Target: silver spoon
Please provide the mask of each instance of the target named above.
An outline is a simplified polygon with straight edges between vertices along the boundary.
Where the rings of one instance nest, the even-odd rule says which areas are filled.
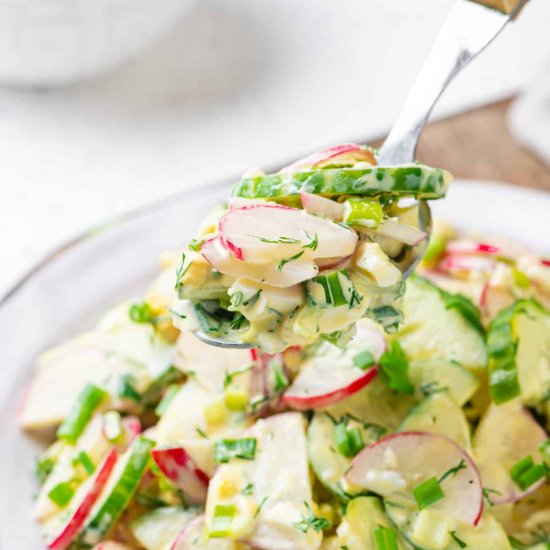
[[[405,104],[395,124],[380,150],[378,162],[382,166],[393,166],[413,162],[419,138],[433,108],[444,91],[457,74],[489,44],[502,30],[509,21],[516,16],[528,0],[519,0],[509,14],[468,0],[458,0],[448,15],[424,64],[406,99]],[[398,265],[406,278],[412,273],[424,255],[428,245],[428,239],[424,239],[421,243],[409,251],[405,259]],[[198,331],[194,334],[204,342],[215,346],[229,348],[251,348],[250,344],[230,341]],[[419,200],[419,227],[429,234],[431,229],[431,219],[429,207],[425,200]]]

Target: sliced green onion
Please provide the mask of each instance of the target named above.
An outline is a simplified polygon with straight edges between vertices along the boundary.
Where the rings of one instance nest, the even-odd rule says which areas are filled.
[[[456,531],[450,531],[449,534],[461,549],[466,548],[467,546],[467,544],[456,535]]]
[[[375,541],[376,545],[376,550],[399,550],[397,538],[397,535],[394,530],[381,526],[377,526],[373,531]]]
[[[208,536],[214,538],[226,537],[230,535],[231,526],[236,513],[236,509],[235,505],[225,505],[217,504],[215,506],[211,525],[208,531]]]
[[[221,327],[221,321],[212,315],[200,304],[195,304],[195,310],[200,324],[205,333],[209,333],[218,332]]]
[[[256,446],[257,442],[256,438],[243,438],[241,439],[224,439],[219,441],[215,444],[214,459],[216,463],[226,463],[234,458],[238,458],[248,460],[252,460],[255,458]]]
[[[92,384],[88,383],[84,388],[77,399],[76,403],[70,411],[63,423],[59,427],[57,431],[57,437],[70,443],[75,443],[87,424],[93,414],[98,407],[108,396],[107,392],[100,388]]]
[[[152,312],[149,305],[145,302],[141,302],[132,305],[129,310],[129,317],[133,322],[142,324],[149,323],[153,320]]]
[[[142,403],[146,406],[152,406],[160,400],[163,390],[171,384],[183,381],[185,377],[184,373],[175,367],[171,365],[150,383],[144,392],[141,399]]]
[[[359,198],[352,198],[354,199],[349,199],[344,202],[345,211],[344,214],[344,222],[350,224],[350,225],[361,226],[373,229],[378,227],[383,220],[383,211],[382,207],[378,201]]]
[[[430,263],[434,262],[440,258],[443,254],[445,250],[447,244],[447,240],[443,236],[439,234],[433,233],[429,238],[429,243],[425,253],[422,261],[426,263]]]
[[[318,283],[323,287],[325,295],[325,302],[336,307],[337,306],[348,304],[348,302],[344,295],[344,293],[340,279],[340,273],[347,277],[343,272],[334,272],[328,275],[322,275],[312,278],[314,282]]]
[[[389,388],[401,393],[414,394],[414,387],[411,383],[408,375],[409,365],[408,360],[398,341],[394,340],[390,344],[389,348],[381,357],[379,363],[381,379]]]
[[[192,238],[188,245],[189,250],[198,251],[200,250],[204,240]]]
[[[155,409],[155,413],[159,418],[165,413],[173,399],[181,389],[181,385],[171,384],[167,389],[163,397]]]
[[[118,396],[123,399],[127,399],[139,403],[141,399],[140,395],[135,388],[133,382],[133,377],[128,374],[124,374],[119,378],[119,383]]]
[[[510,475],[513,481],[523,490],[525,490],[545,476],[546,472],[546,467],[542,464],[535,465],[532,456],[528,455],[512,466],[510,470]]]
[[[81,451],[77,456],[76,461],[81,464],[89,475],[93,474],[95,470],[95,466],[89,455],[85,451]]]
[[[340,454],[346,457],[353,457],[359,453],[365,446],[362,434],[360,429],[356,427],[354,428],[348,428],[344,422],[340,422],[334,426],[334,437],[337,449]]]
[[[528,276],[522,271],[514,267],[512,269],[513,278],[516,285],[517,286],[524,289],[529,288],[530,284],[530,280]]]
[[[40,485],[42,485],[53,469],[55,465],[55,460],[50,457],[43,457],[38,460],[36,464],[35,474],[37,478]]]
[[[70,482],[61,482],[51,489],[51,490],[48,494],[49,499],[53,502],[59,507],[65,506],[72,498],[75,492]]]
[[[420,510],[424,509],[439,501],[445,496],[438,480],[434,477],[432,477],[418,485],[412,491]]]
[[[120,414],[116,411],[108,411],[103,415],[103,419],[104,423],[103,428],[105,436],[109,441],[114,442],[118,440],[122,434],[122,423]]]
[[[362,370],[366,370],[370,368],[370,367],[374,365],[375,361],[373,354],[369,350],[365,350],[353,356],[353,364],[357,367]]]
[[[287,388],[289,384],[288,378],[286,376],[281,365],[274,361],[272,361],[269,366],[274,378],[274,388],[276,392],[280,392]]]

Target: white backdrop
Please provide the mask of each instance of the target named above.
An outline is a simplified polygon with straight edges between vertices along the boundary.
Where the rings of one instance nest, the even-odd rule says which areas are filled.
[[[145,54],[115,72],[78,86],[55,91],[0,90],[0,295],[39,258],[56,245],[93,224],[176,191],[242,172],[249,166],[278,163],[324,145],[379,136],[388,130],[452,0],[300,0],[199,0],[166,36]],[[550,1],[531,0],[520,19],[459,77],[435,114],[441,116],[503,97],[526,86],[550,47],[546,26],[550,20]]]

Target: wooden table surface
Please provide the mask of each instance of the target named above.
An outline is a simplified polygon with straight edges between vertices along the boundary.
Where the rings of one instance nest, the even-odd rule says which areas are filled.
[[[507,126],[506,113],[513,100],[506,100],[452,117],[429,124],[424,131],[418,149],[417,156],[419,160],[429,165],[445,167],[457,178],[473,178],[507,182],[523,186],[542,189],[550,192],[550,166],[538,157],[515,142]]]

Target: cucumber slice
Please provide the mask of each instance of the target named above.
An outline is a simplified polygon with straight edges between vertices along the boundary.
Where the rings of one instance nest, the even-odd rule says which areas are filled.
[[[474,451],[480,471],[484,487],[489,489],[488,498],[495,504],[514,502],[537,489],[543,481],[542,479],[524,490],[520,489],[512,479],[510,475],[510,468],[527,456],[531,456],[536,464],[540,464],[542,459],[538,449],[549,437],[528,411],[523,408],[519,402],[515,401],[503,405],[491,405],[481,420],[474,436]]]
[[[186,510],[180,507],[166,507],[157,509],[139,516],[138,518],[131,522],[130,527],[132,534],[140,544],[147,550],[168,550],[176,539],[182,528],[191,521],[199,514],[199,510],[195,508],[190,508]]]
[[[387,515],[406,541],[418,550],[459,550],[463,548],[470,550],[511,550],[511,546],[506,533],[498,521],[488,513],[484,514],[476,527],[452,520],[442,515],[426,509],[421,512],[385,501],[385,508]],[[458,539],[459,540],[467,546],[460,546]]]
[[[434,433],[445,436],[454,441],[467,452],[472,455],[472,448],[469,425],[462,409],[446,392],[442,392],[431,395],[418,405],[412,409],[401,425],[398,431],[420,431]]]
[[[406,321],[396,335],[407,356],[412,360],[437,359],[456,362],[471,371],[478,372],[486,369],[487,353],[483,334],[480,329],[479,313],[474,305],[465,298],[447,293],[428,280],[417,275],[412,275],[407,282],[407,289],[403,301],[403,311]]]
[[[293,173],[283,173],[243,179],[235,184],[231,195],[246,198],[276,198],[281,199],[298,194],[302,191],[314,194],[375,196],[380,195],[413,196],[426,199],[435,199],[443,197],[447,190],[451,177],[447,171],[418,164],[411,164],[398,167],[381,167],[377,166],[361,169],[345,168],[308,171]]]
[[[380,527],[392,530],[392,526],[386,514],[381,500],[376,497],[369,496],[356,498],[347,505],[345,516],[337,531],[339,544],[338,548],[346,548],[349,550],[357,550],[374,549],[378,548],[375,537],[375,530]],[[398,537],[396,549],[403,550],[409,547]]]
[[[480,381],[476,376],[456,363],[435,359],[431,360],[410,361],[409,366],[409,379],[415,385],[417,398],[420,400],[425,398],[430,392],[446,389],[449,395],[458,405],[462,406],[472,398],[480,386]]]
[[[149,463],[150,449],[154,446],[154,442],[142,437],[137,437],[127,452],[119,460],[101,496],[90,513],[90,518],[79,538],[79,548],[97,544],[115,524],[119,517],[128,505]]]
[[[550,313],[536,301],[531,299],[521,299],[502,311],[491,323],[488,336],[489,366],[490,386],[492,398],[497,404],[505,402],[521,394],[521,400],[528,405],[537,405],[550,394]]]

